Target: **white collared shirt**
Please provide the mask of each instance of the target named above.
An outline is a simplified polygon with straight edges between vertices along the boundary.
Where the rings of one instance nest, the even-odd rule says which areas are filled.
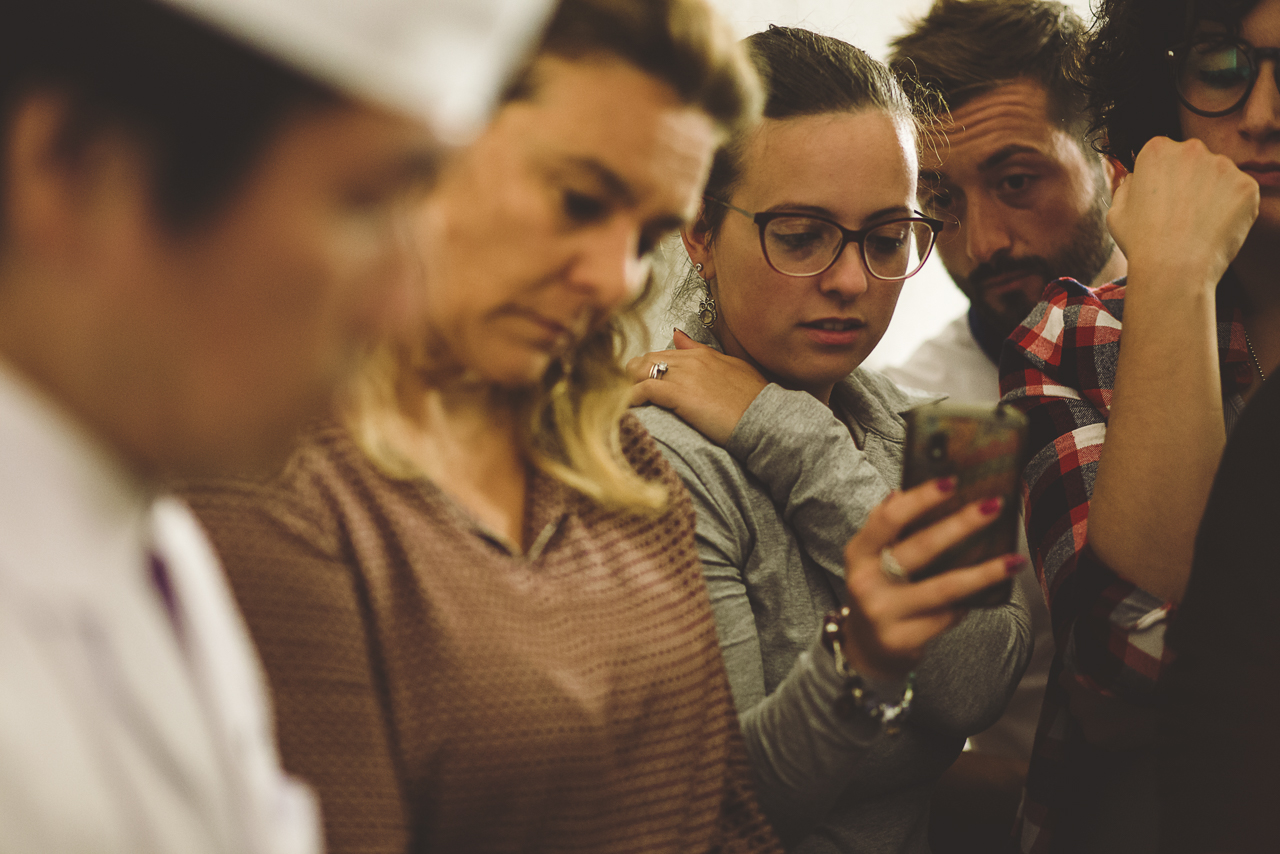
[[[315,806],[309,792],[280,771],[261,669],[213,553],[189,511],[175,499],[156,499],[103,445],[6,367],[0,364],[0,850],[6,854],[212,852],[311,854],[321,849]],[[180,623],[176,628],[150,575],[149,555],[157,554],[168,568]]]

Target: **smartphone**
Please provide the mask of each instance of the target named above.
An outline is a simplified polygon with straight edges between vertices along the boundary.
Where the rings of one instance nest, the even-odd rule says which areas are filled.
[[[996,496],[1004,497],[1003,509],[996,520],[938,556],[932,563],[912,574],[916,581],[956,568],[970,566],[1016,550],[1020,476],[1026,463],[1028,418],[1009,405],[984,406],[942,402],[920,406],[903,414],[907,425],[902,485],[904,490],[939,477],[956,476],[958,485],[948,500],[911,523],[902,533],[903,538],[959,510],[970,502]],[[1011,578],[989,587],[958,603],[964,607],[993,607],[1008,603],[1013,585]]]

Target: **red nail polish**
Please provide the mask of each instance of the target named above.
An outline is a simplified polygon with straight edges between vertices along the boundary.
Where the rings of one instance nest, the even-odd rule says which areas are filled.
[[[1001,508],[1003,503],[1003,499],[999,497],[992,497],[983,501],[979,506],[980,512],[986,515],[995,515]]]
[[[937,488],[944,493],[949,493],[955,490],[957,483],[957,477],[953,475],[937,479]]]
[[[1027,562],[1025,557],[1021,555],[1010,555],[1005,558],[1005,564],[1006,570],[1009,575],[1014,575],[1018,574]]]

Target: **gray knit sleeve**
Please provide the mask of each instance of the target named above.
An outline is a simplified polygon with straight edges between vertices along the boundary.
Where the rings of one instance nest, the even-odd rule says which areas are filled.
[[[762,482],[809,558],[838,579],[844,576],[843,553],[845,544],[864,524],[871,510],[897,485],[901,450],[891,459],[858,448],[848,427],[812,395],[769,385],[741,418],[725,449]],[[1026,604],[1020,597],[999,608],[973,610],[958,627],[932,641],[917,671],[919,689],[913,717],[917,723],[949,736],[966,737],[989,727],[1001,715],[1029,662],[1033,643]]]

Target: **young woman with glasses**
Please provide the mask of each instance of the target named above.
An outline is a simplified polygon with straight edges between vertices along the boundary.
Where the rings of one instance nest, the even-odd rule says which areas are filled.
[[[803,30],[774,28],[745,40],[766,85],[765,121],[731,140],[716,159],[698,220],[683,232],[696,287],[671,350],[646,354],[630,363],[637,401],[658,404],[637,410],[690,491],[698,514],[697,539],[729,675],[766,813],[786,842],[797,850],[926,852],[930,789],[971,735],[997,720],[1030,655],[1026,611],[1017,604],[966,614],[953,605],[968,568],[912,584],[901,583],[955,537],[994,519],[999,502],[972,506],[917,536],[901,537],[903,525],[946,493],[945,482],[891,496],[900,479],[905,434],[900,412],[922,401],[860,365],[885,332],[903,283],[927,258],[941,224],[916,213],[917,129],[912,107],[887,69],[848,44]],[[990,563],[1004,574],[1022,562],[1010,555]],[[824,618],[844,605],[850,610],[841,621]],[[819,643],[827,626],[838,643]]]
[[[1103,149],[1133,171],[1116,193],[1108,225],[1128,260],[1128,279],[1092,290],[1070,281],[1057,282],[1006,345],[1001,388],[1032,419],[1032,460],[1026,472],[1028,539],[1052,612],[1058,647],[1028,779],[1021,838],[1024,851],[1155,851],[1159,837],[1158,791],[1172,779],[1154,744],[1176,654],[1165,635],[1171,618],[1176,626],[1192,570],[1196,536],[1224,446],[1246,403],[1280,362],[1280,72],[1280,0],[1112,0],[1102,2],[1084,73]],[[1254,622],[1222,623],[1217,648],[1233,650],[1225,657],[1194,655],[1185,664],[1210,669],[1247,651]],[[1218,733],[1183,732],[1180,747],[1239,759],[1249,748],[1222,751]],[[1184,829],[1179,843],[1192,845],[1195,810],[1168,816]],[[1204,702],[1235,703],[1224,696],[1219,683],[1204,692]],[[1219,843],[1195,850],[1249,850]]]

